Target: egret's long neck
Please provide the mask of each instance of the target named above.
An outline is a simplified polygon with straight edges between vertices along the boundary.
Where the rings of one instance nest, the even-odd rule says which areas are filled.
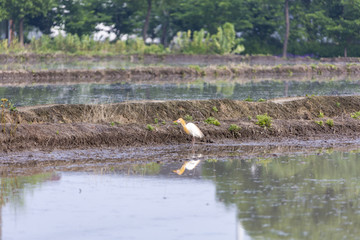
[[[187,127],[186,128],[186,124],[185,121],[181,121],[181,126],[182,124],[184,130],[187,134],[191,134],[190,133]]]

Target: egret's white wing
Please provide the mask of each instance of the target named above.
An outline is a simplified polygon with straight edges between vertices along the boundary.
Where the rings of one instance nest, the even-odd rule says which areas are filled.
[[[186,167],[187,170],[193,170],[200,162],[200,160],[192,160],[188,162],[187,162],[185,167]]]
[[[187,123],[186,126],[186,127],[189,131],[192,136],[200,138],[204,137],[204,135],[201,131],[195,124],[191,123]]]

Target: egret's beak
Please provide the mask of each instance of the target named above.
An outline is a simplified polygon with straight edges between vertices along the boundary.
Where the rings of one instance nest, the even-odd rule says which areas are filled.
[[[172,122],[177,123],[180,121],[176,120]]]

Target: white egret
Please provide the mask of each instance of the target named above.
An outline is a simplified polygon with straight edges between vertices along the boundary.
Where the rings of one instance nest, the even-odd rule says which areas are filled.
[[[192,143],[193,147],[195,143],[195,137],[199,138],[203,138],[204,136],[204,135],[201,131],[195,124],[191,123],[187,123],[181,118],[177,119],[179,120],[173,121],[181,124],[183,128],[186,133],[193,136],[193,140]]]

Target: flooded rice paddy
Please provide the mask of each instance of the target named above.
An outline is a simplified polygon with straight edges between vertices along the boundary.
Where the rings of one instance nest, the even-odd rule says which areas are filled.
[[[49,104],[95,104],[112,103],[135,100],[184,100],[207,99],[220,99],[224,98],[242,100],[250,98],[256,101],[260,99],[269,99],[281,97],[313,95],[333,95],[337,96],[346,95],[357,95],[360,91],[360,80],[319,81],[313,80],[305,81],[301,80],[297,81],[275,80],[277,79],[248,81],[232,80],[211,80],[199,79],[195,81],[185,82],[177,82],[171,81],[134,83],[126,82],[110,84],[96,84],[54,85],[7,86],[0,86],[0,95],[9,99],[18,106],[23,106]]]
[[[300,150],[297,142],[289,144],[290,150],[279,149],[275,151],[261,146],[265,144],[260,142],[253,148],[225,146],[221,149],[209,144],[201,147],[206,149],[217,148],[212,151],[192,151],[182,145],[178,151],[164,147],[153,148],[149,153],[146,149],[118,149],[106,152],[98,149],[58,152],[29,152],[24,155],[0,156],[1,187],[0,196],[0,239],[146,239],[346,239],[360,239],[360,160],[359,145],[342,149],[322,148],[316,149],[315,144],[302,143]],[[0,95],[11,100],[17,106],[28,106],[46,104],[94,104],[113,103],[134,100],[218,99],[225,98],[242,100],[248,98],[255,100],[294,96],[317,95],[357,95],[360,91],[360,79],[330,80],[288,80],[284,79],[252,80],[221,79],[213,80],[199,79],[194,81],[128,82],[105,84],[98,83],[0,86]],[[97,69],[136,67],[131,63],[108,62],[104,65],[84,62],[73,64],[63,63],[1,66],[2,70],[22,69],[29,70]]]
[[[191,152],[178,154],[176,160],[153,159],[149,162],[131,160],[131,164],[125,164],[120,161],[111,165],[106,165],[69,172],[66,168],[48,169],[31,174],[1,178],[1,239],[142,239],[151,237],[151,239],[359,239],[360,233],[360,154],[355,146],[350,149],[338,150],[324,148],[310,151],[299,150],[292,153],[272,153],[267,149],[268,154],[262,154],[255,156],[236,148],[216,156]]]

